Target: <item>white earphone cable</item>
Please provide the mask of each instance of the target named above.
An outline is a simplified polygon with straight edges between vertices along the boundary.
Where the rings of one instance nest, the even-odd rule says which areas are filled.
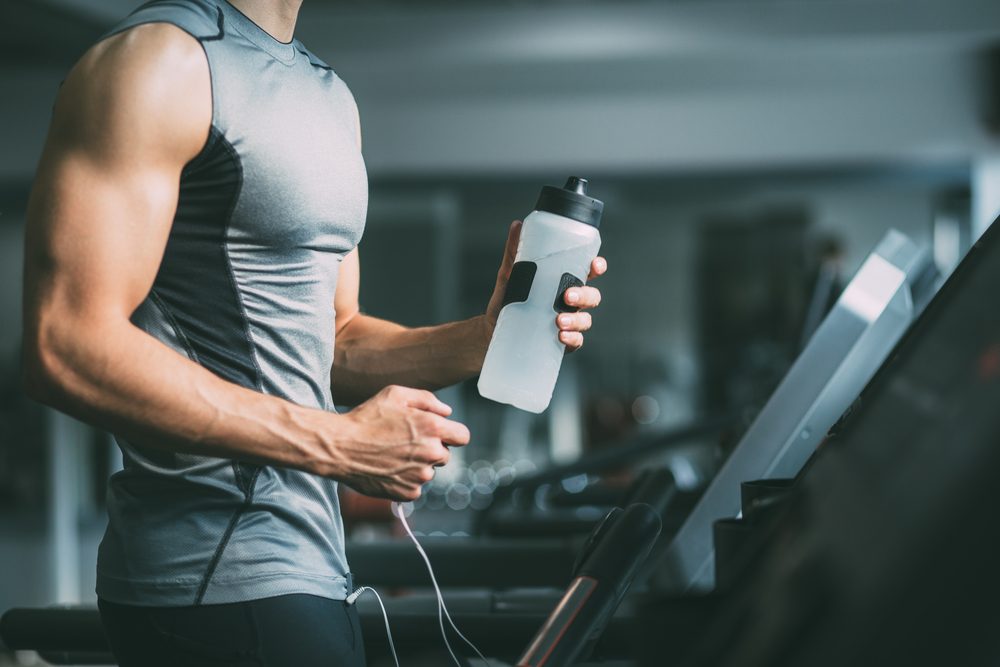
[[[398,503],[392,503],[392,511],[399,519],[405,531],[414,544],[418,552],[426,564],[437,597],[439,622],[445,644],[453,660],[458,667],[462,666],[451,646],[444,625],[443,618],[447,618],[449,624],[456,633],[477,655],[485,665],[490,666],[489,662],[478,648],[459,630],[450,616],[444,601],[442,593],[437,581],[429,558],[409,526],[402,505]]]
[[[380,595],[375,589],[368,586],[362,586],[349,595],[346,601],[350,605],[354,603],[364,592],[369,591],[374,594],[381,609],[387,634],[388,641],[391,653],[396,667],[400,667],[398,658],[392,636],[387,612]]]

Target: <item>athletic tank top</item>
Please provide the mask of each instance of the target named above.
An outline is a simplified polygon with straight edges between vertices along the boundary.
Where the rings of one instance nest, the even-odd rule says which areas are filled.
[[[154,285],[132,318],[135,325],[227,381],[305,406],[333,410],[330,385],[334,348],[334,296],[340,263],[362,236],[367,206],[367,178],[359,146],[357,109],[352,95],[333,70],[297,42],[279,42],[224,0],[161,0],[144,4],[106,36],[147,23],[171,23],[195,38],[205,50],[211,75],[213,112],[210,135],[202,152],[183,169],[176,214]],[[97,591],[99,597],[123,604],[170,606],[227,603],[297,592],[343,600],[351,588],[335,482],[298,471],[161,451],[118,439],[125,468],[110,478],[108,498],[109,526],[99,549]]]

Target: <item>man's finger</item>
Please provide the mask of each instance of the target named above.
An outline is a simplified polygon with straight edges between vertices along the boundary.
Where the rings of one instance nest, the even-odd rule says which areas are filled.
[[[469,443],[471,435],[468,428],[463,424],[459,422],[440,417],[434,419],[434,435],[440,439],[441,441],[450,445],[463,446]]]
[[[434,468],[441,467],[447,465],[450,459],[451,453],[447,446],[442,445],[439,450],[436,460],[432,464]]]
[[[588,286],[569,288],[564,295],[564,300],[568,305],[583,309],[596,307],[601,301],[601,292],[596,288]]]
[[[452,408],[448,405],[440,400],[431,392],[423,390],[403,388],[407,391],[404,401],[407,406],[445,417],[449,416],[452,412]]]
[[[574,351],[582,347],[584,340],[583,334],[575,331],[562,331],[559,335],[559,339],[570,351]]]
[[[589,330],[592,325],[592,318],[590,314],[586,312],[579,312],[577,313],[566,313],[560,314],[557,318],[557,325],[561,331],[577,331],[581,332]]]
[[[607,270],[607,262],[605,258],[598,256],[592,262],[588,280],[592,279],[604,274]]]

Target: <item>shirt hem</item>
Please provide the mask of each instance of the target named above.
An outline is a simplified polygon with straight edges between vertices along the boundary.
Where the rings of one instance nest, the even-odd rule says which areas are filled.
[[[228,604],[293,594],[307,594],[334,600],[344,600],[352,590],[352,575],[340,576],[316,575],[291,572],[271,572],[266,574],[211,582],[200,604]],[[119,604],[136,606],[163,607],[194,606],[200,582],[136,581],[98,574],[96,592],[100,599]]]

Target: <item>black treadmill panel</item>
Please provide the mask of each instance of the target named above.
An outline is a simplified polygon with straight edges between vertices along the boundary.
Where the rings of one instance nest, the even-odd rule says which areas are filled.
[[[777,665],[995,664],[1000,660],[1000,605],[1000,520],[996,519],[1000,501],[1000,223],[993,224],[913,326],[801,474],[785,514],[778,523],[755,570],[749,571],[678,664]]]

